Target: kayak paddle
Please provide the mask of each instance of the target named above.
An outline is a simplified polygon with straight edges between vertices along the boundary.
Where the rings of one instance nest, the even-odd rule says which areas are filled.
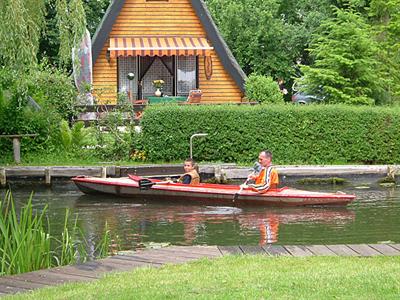
[[[139,182],[139,186],[140,190],[146,190],[150,189],[153,185],[162,184],[168,184],[172,182],[168,181],[162,181],[154,182],[148,179],[141,179],[137,182]]]
[[[234,194],[233,201],[234,202],[238,200],[239,193],[240,194],[243,190],[244,189],[243,186],[246,185],[247,185],[248,181],[249,183],[250,178],[247,178],[245,182],[243,183],[245,184],[242,184],[238,192]]]

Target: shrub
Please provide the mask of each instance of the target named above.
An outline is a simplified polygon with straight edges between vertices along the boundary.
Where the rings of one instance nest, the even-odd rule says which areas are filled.
[[[60,136],[61,142],[65,150],[70,151],[79,151],[86,143],[87,137],[89,133],[87,129],[83,127],[85,126],[83,122],[77,122],[70,128],[67,121],[62,120],[60,124]]]
[[[142,120],[141,150],[145,151],[147,159],[151,161],[176,161],[185,159],[189,154],[189,139],[192,134],[201,132],[208,133],[207,137],[193,140],[193,158],[208,161],[241,162],[249,163],[255,160],[260,150],[269,148],[274,154],[274,162],[278,164],[323,164],[346,163],[400,163],[400,109],[357,107],[340,105],[296,106],[290,105],[252,106],[223,105],[217,106],[178,106],[174,105],[154,106],[147,108]]]
[[[56,149],[59,142],[59,132],[58,125],[62,117],[68,118],[73,114],[72,110],[75,94],[73,86],[70,79],[63,72],[43,66],[37,70],[32,70],[28,73],[18,73],[17,71],[4,67],[0,68],[0,134],[14,134],[35,133],[39,134],[36,138],[22,139],[22,151],[26,152],[41,151],[51,152]],[[11,142],[1,138],[0,143],[0,148],[11,154],[12,148]],[[30,96],[40,105],[41,109],[27,104]]]
[[[273,77],[268,77],[260,75],[253,74],[248,77],[245,85],[246,89],[246,97],[250,100],[257,101],[261,103],[282,103],[284,102],[282,93],[280,92],[279,87],[276,82],[271,78]]]
[[[76,113],[74,106],[77,100],[77,92],[71,78],[64,71],[51,67],[45,65],[41,65],[39,71],[33,71],[31,75],[31,84],[29,87],[29,94],[42,105],[53,107],[56,112],[64,119],[71,119]]]

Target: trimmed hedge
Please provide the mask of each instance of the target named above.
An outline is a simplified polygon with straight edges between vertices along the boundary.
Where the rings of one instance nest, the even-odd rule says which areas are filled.
[[[179,105],[158,105],[147,107],[142,122],[141,145],[149,161],[173,161],[182,160],[189,156],[189,139],[193,133],[208,133],[207,137],[195,138],[193,142],[193,156],[196,160],[249,163],[257,159],[259,151],[263,149],[270,149],[274,155],[274,164],[335,164],[358,163],[400,163],[400,108],[378,108],[335,105],[314,105],[302,106],[287,104],[289,105],[258,105],[254,106],[222,105],[205,105],[201,106]]]

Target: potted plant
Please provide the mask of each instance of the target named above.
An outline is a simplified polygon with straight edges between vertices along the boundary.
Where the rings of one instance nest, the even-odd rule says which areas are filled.
[[[153,85],[156,89],[155,94],[158,98],[159,97],[162,95],[161,89],[164,87],[162,86],[166,83],[162,80],[163,79],[153,80]]]

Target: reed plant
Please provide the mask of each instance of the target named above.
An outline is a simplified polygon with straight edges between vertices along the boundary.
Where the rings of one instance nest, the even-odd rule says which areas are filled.
[[[47,268],[75,263],[85,261],[92,256],[88,252],[88,243],[78,225],[76,217],[71,230],[69,225],[70,215],[69,209],[66,211],[63,230],[59,239],[51,235],[49,221],[47,217],[47,207],[46,205],[40,213],[33,209],[32,200],[32,193],[25,205],[17,212],[11,192],[7,191],[5,195],[4,200],[0,199],[0,275],[6,275],[22,273]],[[106,224],[104,233],[95,250],[94,257],[103,257],[108,256],[111,242],[110,232]]]

